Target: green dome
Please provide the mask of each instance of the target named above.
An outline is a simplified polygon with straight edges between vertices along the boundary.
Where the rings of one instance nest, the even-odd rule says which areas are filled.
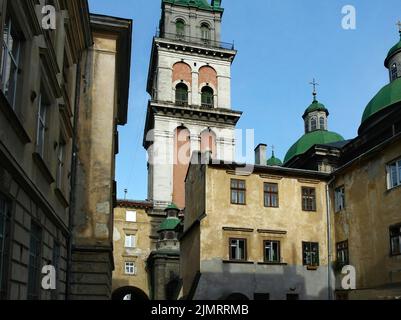
[[[383,87],[369,103],[365,109],[362,119],[362,124],[369,118],[373,115],[380,111],[401,101],[401,78],[397,78],[387,85]]]
[[[322,111],[326,112],[327,115],[329,115],[329,112],[327,108],[321,103],[320,103],[316,100],[314,100],[310,106],[306,109],[303,117],[304,117],[308,114],[315,111]]]
[[[284,162],[286,163],[294,157],[303,154],[313,146],[317,144],[327,144],[336,142],[340,141],[344,141],[344,138],[340,135],[336,133],[328,131],[322,130],[318,130],[306,134],[301,137],[289,150],[286,155]]]
[[[178,224],[180,224],[181,220],[178,218],[173,218],[169,217],[171,218],[166,218],[161,224],[158,231],[170,231],[175,230]]]
[[[399,42],[392,47],[388,53],[388,54],[385,61],[385,66],[388,67],[388,63],[391,58],[398,52],[400,51],[401,53],[401,39]],[[401,32],[400,35],[401,37]]]
[[[273,151],[272,157],[268,160],[267,161],[267,165],[270,166],[282,166],[283,164],[281,160],[275,157],[274,153]]]
[[[165,210],[165,211],[170,210],[178,210],[179,212],[179,208],[173,203],[171,203]]]

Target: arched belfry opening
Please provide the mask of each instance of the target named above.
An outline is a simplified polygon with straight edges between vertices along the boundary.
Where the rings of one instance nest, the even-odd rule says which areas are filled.
[[[148,301],[149,299],[146,293],[142,290],[136,287],[132,286],[126,286],[116,289],[112,294],[112,300],[121,301],[125,300],[129,300],[143,302]]]

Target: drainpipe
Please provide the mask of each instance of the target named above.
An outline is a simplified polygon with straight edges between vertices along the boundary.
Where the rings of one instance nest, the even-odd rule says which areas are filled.
[[[77,137],[78,127],[79,111],[81,83],[81,63],[82,59],[80,56],[78,59],[76,73],[76,87],[75,94],[73,127],[72,148],[71,174],[70,187],[70,196],[69,219],[69,236],[67,240],[67,261],[66,284],[66,290],[65,299],[70,300],[71,282],[72,251],[73,235],[73,225],[74,227],[73,219],[75,210],[76,198],[75,193],[78,157]]]
[[[326,210],[327,226],[327,230],[328,262],[327,266],[328,278],[328,300],[333,300],[332,292],[331,265],[332,253],[331,232],[330,208],[331,204],[329,191],[330,185],[334,182],[335,178],[335,176],[334,175],[326,185]]]

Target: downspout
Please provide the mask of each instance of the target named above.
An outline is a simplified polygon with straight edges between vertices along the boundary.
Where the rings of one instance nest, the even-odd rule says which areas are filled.
[[[78,158],[77,135],[78,129],[79,111],[81,83],[81,63],[82,59],[80,56],[77,63],[76,78],[75,98],[73,127],[72,148],[71,174],[70,191],[69,223],[69,236],[67,240],[67,261],[66,284],[66,292],[65,299],[68,300],[70,299],[71,276],[72,256],[73,234],[73,229],[74,223],[73,219],[75,210],[76,200],[75,192],[76,190],[76,181]]]
[[[331,232],[331,228],[330,209],[331,205],[329,189],[330,189],[330,185],[334,182],[335,178],[335,176],[334,175],[326,185],[326,207],[327,229],[327,236],[328,262],[327,266],[328,284],[328,300],[333,300],[332,291],[331,263],[332,255],[332,249]]]

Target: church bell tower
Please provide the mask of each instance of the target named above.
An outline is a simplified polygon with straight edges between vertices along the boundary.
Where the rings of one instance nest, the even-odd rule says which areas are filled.
[[[234,161],[235,138],[235,126],[242,113],[231,109],[231,65],[236,55],[233,44],[221,43],[221,22],[224,11],[219,0],[162,0],[162,13],[158,32],[153,41],[148,79],[147,90],[151,97],[148,105],[143,144],[148,153],[148,199],[154,202],[154,214],[163,215],[166,207],[173,201],[181,211],[185,206],[185,178],[192,151],[211,152],[212,158],[227,161]]]

